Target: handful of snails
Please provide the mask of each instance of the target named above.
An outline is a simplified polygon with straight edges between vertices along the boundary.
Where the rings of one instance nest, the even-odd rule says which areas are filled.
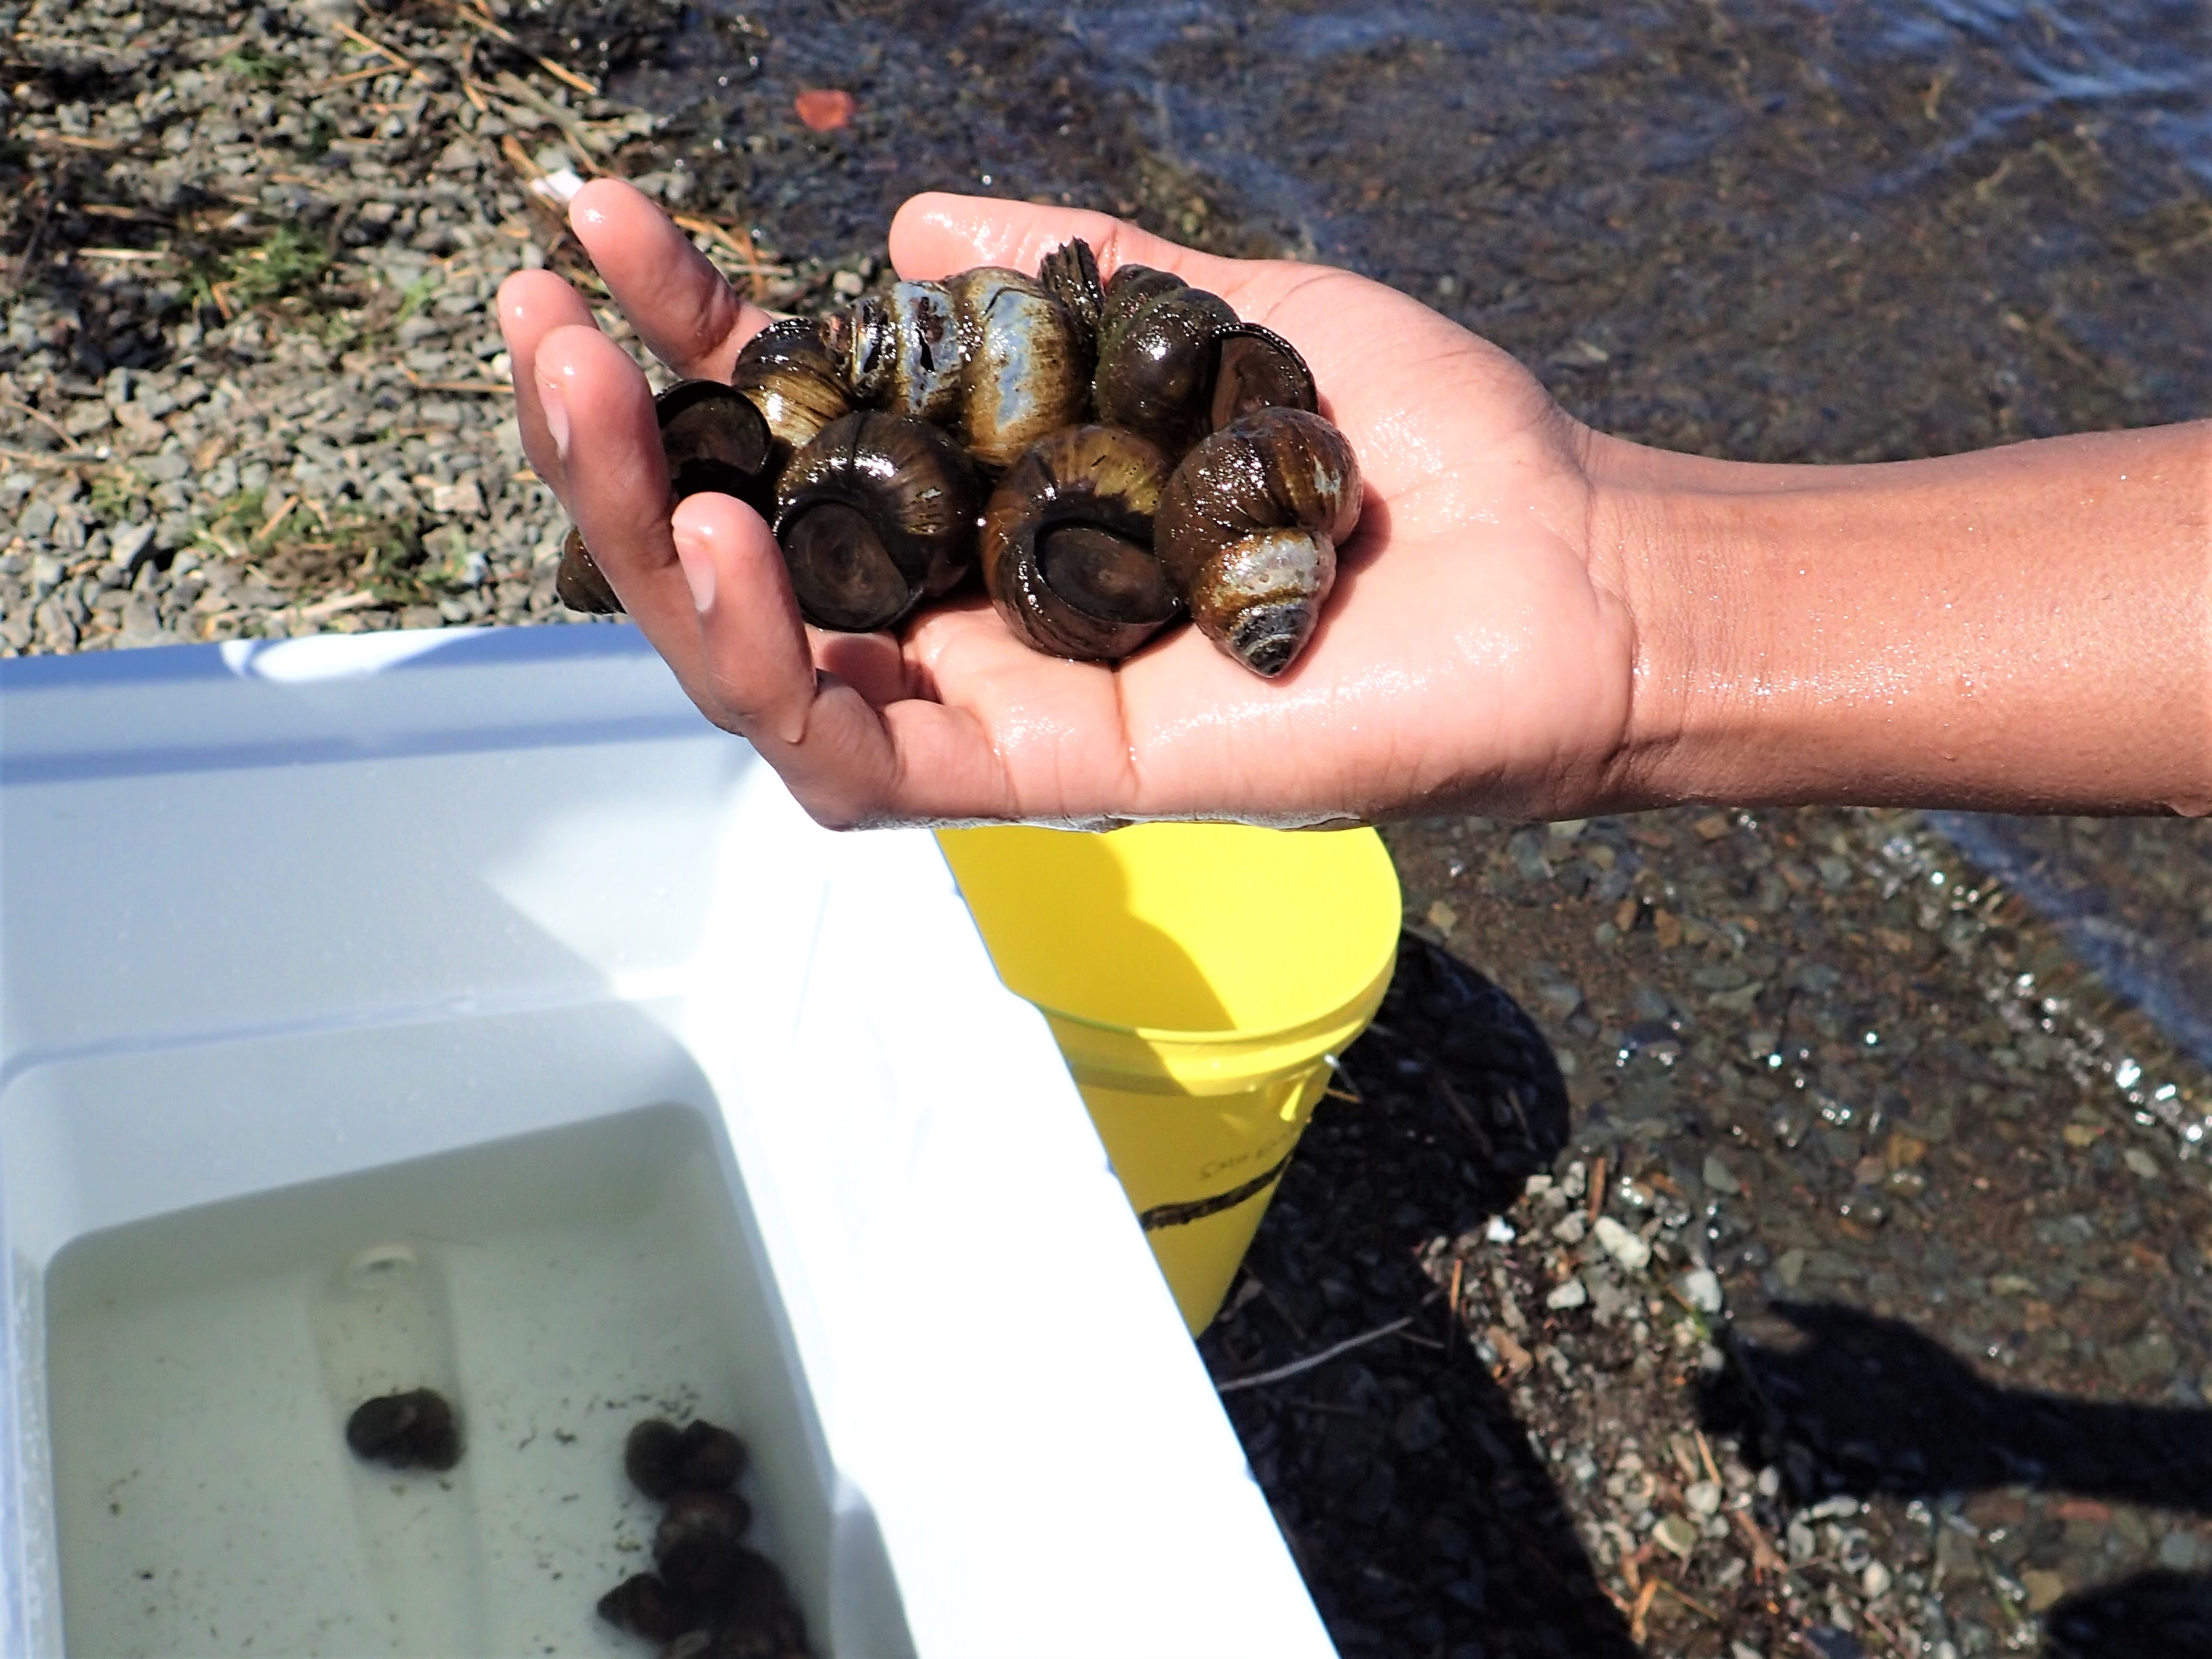
[[[711,489],[744,499],[772,523],[802,616],[817,627],[849,632],[888,629],[960,586],[975,568],[996,610],[1015,635],[1040,652],[1079,660],[1118,661],[1186,614],[1219,648],[1264,678],[1281,674],[1310,640],[1335,578],[1336,549],[1359,520],[1363,483],[1350,444],[1317,410],[1314,380],[1295,348],[1267,329],[1240,320],[1226,301],[1161,270],[1125,264],[1103,284],[1092,250],[1078,240],[1046,256],[1038,277],[985,266],[938,282],[905,283],[823,318],[778,320],[744,347],[729,382],[686,380],[659,394],[655,407],[674,497]],[[613,612],[620,603],[573,529],[557,575],[560,598],[577,610]]]

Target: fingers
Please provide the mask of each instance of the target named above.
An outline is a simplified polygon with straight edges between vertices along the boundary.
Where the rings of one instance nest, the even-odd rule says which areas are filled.
[[[808,715],[817,693],[815,664],[780,550],[759,514],[726,495],[702,493],[680,501],[672,520],[672,541],[685,576],[697,643],[689,671],[681,653],[664,650],[702,708],[715,722],[764,743],[797,745],[806,737]]]
[[[1043,255],[1079,236],[1090,244],[1105,276],[1124,264],[1139,264],[1171,270],[1195,284],[1233,298],[1232,289],[1249,288],[1261,274],[1286,269],[1277,263],[1232,260],[1188,249],[1102,213],[1019,202],[932,192],[911,198],[896,214],[889,236],[891,258],[901,276],[910,280],[934,279],[980,264],[1000,265],[1034,274]]]
[[[589,309],[567,283],[547,270],[527,270],[511,276],[501,287],[498,296],[500,324],[511,361],[518,419],[526,453],[538,474],[565,501],[567,497],[565,477],[536,384],[535,368],[543,340],[556,329],[571,326],[594,327]]]
[[[668,529],[669,483],[652,398],[642,372],[623,349],[590,325],[556,326],[539,340],[530,379],[541,410],[554,477],[563,481],[563,499],[598,563],[631,615],[644,626],[652,618],[689,609]]]
[[[629,183],[605,177],[586,185],[569,204],[569,222],[615,300],[653,354],[683,377],[727,379],[740,346],[769,320],[766,313],[738,298],[721,276],[665,214]]]
[[[728,497],[701,494],[679,503],[672,520],[672,542],[684,571],[692,617],[661,619],[662,633],[640,619],[702,711],[718,724],[751,740],[812,817],[835,828],[1003,811],[1006,781],[978,721],[963,712],[903,697],[896,644],[886,636],[823,636],[823,653],[878,683],[859,687],[816,667],[813,643],[800,621],[781,551],[760,516]]]

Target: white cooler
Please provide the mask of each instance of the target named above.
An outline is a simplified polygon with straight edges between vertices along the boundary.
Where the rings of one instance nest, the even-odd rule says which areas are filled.
[[[0,1338],[0,1650],[11,1654],[645,1654],[594,1616],[596,1598],[644,1564],[654,1514],[621,1475],[622,1439],[643,1415],[708,1416],[749,1440],[755,1541],[784,1569],[821,1655],[1327,1655],[1331,1648],[1040,1017],[1000,987],[933,842],[921,831],[832,836],[813,826],[744,744],[705,725],[633,629],[598,627],[363,635],[0,662],[0,1216],[9,1316]],[[456,1401],[467,1449],[449,1474],[396,1474],[355,1461],[342,1429],[361,1399],[427,1384]]]

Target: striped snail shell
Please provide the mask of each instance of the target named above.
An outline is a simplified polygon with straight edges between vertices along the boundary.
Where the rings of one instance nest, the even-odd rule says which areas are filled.
[[[1199,629],[1229,654],[1265,678],[1285,671],[1310,639],[1335,577],[1335,546],[1357,525],[1364,489],[1356,458],[1341,433],[1318,415],[1290,409],[1265,409],[1243,416],[1198,444],[1177,467],[1164,493],[1155,520],[1155,544],[1170,580],[1184,599]]]
[[[705,491],[728,494],[765,513],[772,502],[771,435],[767,422],[753,404],[727,384],[695,380],[678,382],[655,396],[655,411],[672,501]],[[620,613],[621,601],[585,544],[580,530],[572,526],[567,535],[556,578],[556,593],[571,609],[598,614]]]
[[[792,318],[773,322],[751,338],[739,353],[730,382],[754,404],[764,419],[771,439],[770,471],[779,475],[793,454],[834,420],[852,410],[854,398],[840,363],[825,340],[819,323],[811,319]]]
[[[895,625],[922,600],[940,596],[959,582],[972,562],[981,491],[973,471],[950,435],[924,421],[875,411],[855,411],[833,421],[793,456],[781,479],[775,526],[802,616],[817,626],[841,631],[871,631]]]
[[[981,266],[939,283],[900,283],[883,299],[870,297],[828,323],[824,332],[832,350],[842,352],[844,375],[861,402],[932,422],[957,434],[975,465],[994,475],[1006,470],[1038,439],[1084,418],[1090,394],[1091,361],[1088,332],[1042,283],[1010,270]]]
[[[1241,321],[1225,301],[1170,273],[1139,265],[1124,265],[1104,288],[1097,325],[1097,358],[1091,394],[1097,419],[1139,432],[1178,459],[1205,435],[1259,408],[1279,407],[1313,411],[1318,404],[1311,374],[1294,347],[1267,328]]]
[[[1002,479],[986,506],[980,540],[980,558],[986,590],[1011,630],[1036,650],[1073,659],[1114,662],[1134,651],[1182,610],[1152,550],[1153,517],[1170,470],[1166,457],[1146,440],[1118,428],[1093,425],[1062,429],[1032,447]]]

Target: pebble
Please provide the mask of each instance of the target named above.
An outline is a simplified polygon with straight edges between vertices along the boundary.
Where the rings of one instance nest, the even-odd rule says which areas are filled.
[[[1711,1269],[1700,1267],[1683,1275],[1677,1282],[1677,1287],[1686,1302],[1698,1312],[1710,1315],[1719,1314],[1723,1307],[1723,1289],[1718,1277]]]
[[[1557,1312],[1582,1307],[1589,1301],[1589,1291],[1580,1278],[1569,1278],[1550,1291],[1546,1299],[1547,1307]]]
[[[1600,1216],[1594,1224],[1593,1231],[1596,1242],[1604,1251],[1630,1272],[1640,1272],[1648,1264],[1651,1254],[1650,1246],[1639,1236],[1610,1216]]]

